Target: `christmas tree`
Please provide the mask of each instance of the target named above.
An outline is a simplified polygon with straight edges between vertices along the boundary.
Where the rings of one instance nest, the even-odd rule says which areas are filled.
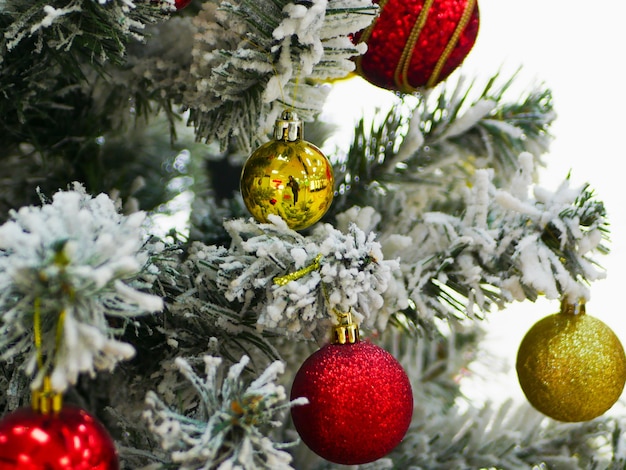
[[[0,0],[0,160],[0,469],[319,469],[349,466],[372,469],[559,468],[625,468],[623,420],[618,413],[607,413],[620,397],[626,378],[626,358],[618,337],[592,314],[592,282],[605,277],[602,258],[610,250],[608,210],[592,189],[600,182],[576,184],[568,173],[551,189],[538,183],[550,152],[557,115],[551,89],[542,83],[519,87],[521,71],[505,72],[495,57],[492,72],[467,76],[460,66],[475,45],[483,10],[475,1],[265,0],[90,0],[44,1]],[[486,388],[496,370],[476,372],[504,358],[480,358],[486,319],[505,314],[508,307],[543,299],[562,304],[560,314],[548,316],[522,339],[516,365],[526,404],[468,392],[466,375],[483,375]]]

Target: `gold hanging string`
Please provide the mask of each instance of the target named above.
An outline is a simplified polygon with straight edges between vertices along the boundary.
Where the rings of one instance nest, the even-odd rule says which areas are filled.
[[[292,102],[289,106],[288,110],[292,110],[295,109],[295,105],[299,91],[300,84],[302,75],[301,64],[302,63],[298,63],[297,66],[297,72],[295,76],[294,83]]]
[[[62,408],[62,394],[53,390],[49,373],[44,372],[43,383],[40,388],[32,392],[31,403],[33,410],[46,414],[60,412]],[[41,318],[41,299],[37,297],[34,303],[34,314],[33,318],[34,340],[37,358],[37,363],[40,370],[43,371],[45,366],[43,356]],[[59,315],[56,327],[55,338],[55,346],[53,356],[56,356],[61,344],[66,312],[64,308]]]
[[[283,286],[294,280],[297,280],[307,275],[312,272],[320,269],[320,262],[322,258],[322,254],[318,254],[312,263],[294,272],[284,275],[285,276],[274,277],[273,281],[275,285]]]
[[[36,351],[37,359],[37,363],[40,370],[42,370],[44,366],[42,349],[41,326],[41,299],[37,297],[34,302],[34,315],[33,319],[34,327],[34,342]]]
[[[33,318],[34,340],[37,358],[37,363],[40,370],[44,370],[44,364],[42,342],[41,313],[41,299],[37,297],[34,303],[34,316]],[[57,322],[55,337],[55,349],[54,347],[53,358],[57,353],[62,339],[63,329],[66,313],[64,308],[59,315],[59,318]]]
[[[60,312],[57,324],[55,338],[55,346],[54,355],[56,355],[59,349],[62,340],[63,330],[66,314],[66,310],[64,309]]]

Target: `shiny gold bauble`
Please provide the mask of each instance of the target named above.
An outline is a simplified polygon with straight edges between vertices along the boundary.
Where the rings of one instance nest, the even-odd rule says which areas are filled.
[[[539,321],[527,332],[519,348],[516,367],[521,388],[529,401],[537,410],[556,420],[567,422],[589,421],[605,413],[620,398],[626,379],[626,358],[623,347],[616,335],[605,323],[585,313],[584,305],[564,302],[560,313],[551,315]]]
[[[323,153],[314,145],[302,139],[302,122],[298,120],[294,113],[285,112],[276,123],[273,139],[262,145],[252,153],[244,164],[240,184],[241,193],[246,207],[256,220],[263,223],[267,222],[270,214],[278,215],[294,230],[302,230],[319,221],[328,210],[332,202],[334,191],[334,179],[332,166]]]

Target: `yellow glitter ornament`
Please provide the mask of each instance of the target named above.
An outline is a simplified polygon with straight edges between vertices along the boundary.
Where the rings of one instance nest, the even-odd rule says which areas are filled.
[[[521,388],[529,401],[537,410],[556,420],[567,422],[578,422],[591,420],[605,413],[620,398],[626,379],[626,357],[621,343],[613,331],[603,322],[586,314],[584,302],[575,304],[563,300],[560,312],[544,318],[531,327],[520,344],[516,367]]]
[[[257,148],[245,162],[240,181],[240,188],[245,205],[254,218],[260,222],[267,222],[270,214],[278,215],[294,230],[302,230],[312,225],[321,219],[331,205],[334,192],[334,178],[331,164],[325,156],[315,145],[303,140],[302,123],[294,112],[284,111],[275,124],[273,139]]]

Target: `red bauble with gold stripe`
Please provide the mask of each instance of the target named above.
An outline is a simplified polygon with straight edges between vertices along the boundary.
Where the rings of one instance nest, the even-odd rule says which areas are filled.
[[[474,45],[479,30],[479,13],[477,0],[379,0],[380,14],[369,27],[355,36],[356,42],[365,42],[369,48],[365,54],[357,58],[357,73],[371,83],[386,89],[408,93],[424,88],[431,88],[446,78],[461,64]]]

